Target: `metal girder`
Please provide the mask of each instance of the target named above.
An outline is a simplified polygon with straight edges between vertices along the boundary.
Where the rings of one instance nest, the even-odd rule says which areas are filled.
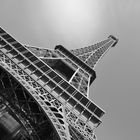
[[[93,68],[95,68],[96,65],[102,57],[109,49],[110,48],[115,46],[118,41],[119,40],[115,38],[115,37],[111,35],[108,37],[109,38],[105,40],[91,46],[86,47],[78,49],[72,50],[71,51],[72,53],[85,63],[90,67]]]
[[[67,123],[66,124],[64,117],[61,115],[63,114],[62,109],[62,104],[55,99],[52,95],[41,89],[37,83],[33,80],[23,71],[8,58],[4,55],[0,54],[0,60],[1,58],[0,65],[20,82],[28,91],[34,99],[40,106],[47,115],[48,116],[60,137],[61,140],[68,140],[69,138],[69,133]],[[54,114],[58,114],[58,118],[56,115]]]

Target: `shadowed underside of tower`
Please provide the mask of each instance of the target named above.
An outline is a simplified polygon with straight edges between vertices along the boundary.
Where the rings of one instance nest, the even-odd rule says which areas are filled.
[[[118,40],[114,36],[110,36],[105,40],[91,46],[70,51],[60,45],[56,46],[54,50],[45,49],[24,45],[18,42],[1,28],[0,29],[0,131],[3,133],[0,136],[1,140],[65,140],[97,140],[93,130],[101,124],[101,118],[105,112],[92,101],[88,98],[89,94],[89,87],[96,77],[96,74],[94,68],[97,63],[107,51],[111,47],[115,46]]]

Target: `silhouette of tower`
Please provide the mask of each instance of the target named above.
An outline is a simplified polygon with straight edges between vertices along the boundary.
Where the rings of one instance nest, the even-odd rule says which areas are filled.
[[[0,130],[2,133],[0,139],[5,140],[69,140],[97,140],[93,130],[101,124],[101,118],[105,112],[88,98],[89,92],[89,87],[96,77],[94,68],[97,63],[110,47],[114,47],[118,40],[113,36],[109,36],[108,39],[94,45],[87,47],[69,51],[61,45],[56,46],[54,50],[44,49],[30,46],[26,46],[18,42],[1,28],[0,29]]]

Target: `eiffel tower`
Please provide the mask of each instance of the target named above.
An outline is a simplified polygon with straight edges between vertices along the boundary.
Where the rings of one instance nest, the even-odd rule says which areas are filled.
[[[89,99],[89,87],[96,78],[96,74],[94,70],[97,63],[110,48],[115,46],[118,41],[115,37],[111,35],[106,39],[94,45],[79,49],[69,50],[60,45],[56,46],[54,50],[24,45],[20,43],[0,27],[0,140],[97,140],[94,130],[102,123],[101,118],[105,113],[102,109]]]

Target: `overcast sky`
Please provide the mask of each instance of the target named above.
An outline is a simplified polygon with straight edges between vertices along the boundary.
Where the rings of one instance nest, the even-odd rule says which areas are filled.
[[[92,100],[104,109],[107,113],[103,118],[103,122],[96,131],[95,131],[99,140],[140,140],[140,83],[140,43],[139,45],[140,37],[140,0],[0,0],[0,26],[7,30],[12,35],[22,43],[25,44],[53,49],[58,44],[64,45],[67,49],[71,49],[89,46],[107,38],[111,34],[119,38],[119,42],[116,47],[111,49],[98,64],[95,70],[96,70],[97,77],[90,89],[90,96]]]

